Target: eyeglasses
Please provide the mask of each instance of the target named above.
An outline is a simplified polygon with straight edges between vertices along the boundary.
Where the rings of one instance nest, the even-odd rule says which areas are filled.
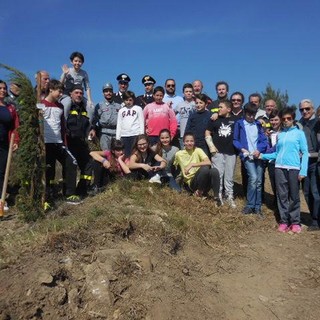
[[[174,89],[175,85],[176,84],[169,84],[165,86],[168,87],[173,87]]]
[[[242,99],[233,99],[230,101],[235,102],[242,102]]]
[[[294,119],[290,116],[286,117],[282,117],[282,121],[291,121]]]
[[[302,114],[304,111],[308,112],[312,109],[309,107],[305,107],[307,108],[301,108],[299,109]]]

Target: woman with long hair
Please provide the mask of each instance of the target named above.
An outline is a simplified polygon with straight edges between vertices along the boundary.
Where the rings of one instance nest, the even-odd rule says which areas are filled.
[[[144,179],[150,179],[150,182],[154,182],[161,183],[159,173],[165,169],[167,164],[167,161],[151,149],[149,141],[148,136],[144,134],[137,137],[133,147],[133,151],[130,158],[129,164],[129,168],[132,172],[134,177],[139,180]]]
[[[18,148],[18,143],[19,139],[17,131],[16,131],[19,126],[19,121],[18,116],[16,110],[14,106],[5,102],[5,98],[7,97],[7,83],[0,79],[0,196],[2,191],[4,180],[9,150],[11,135],[15,132],[15,136],[13,146],[13,152]],[[4,210],[8,210],[7,204],[4,204]]]
[[[177,171],[173,165],[175,155],[179,150],[179,148],[171,145],[171,140],[170,131],[167,129],[161,129],[159,136],[159,142],[151,148],[155,151],[155,153],[159,155],[167,161],[167,163],[164,174],[160,177],[162,181],[167,181],[169,187],[180,192],[181,188],[175,180]]]
[[[103,190],[103,189],[108,183],[117,179],[118,178],[122,178],[130,174],[130,170],[128,166],[128,159],[125,158],[124,151],[124,145],[121,140],[111,139],[111,146],[110,150],[100,151],[94,151],[90,152],[90,156],[94,159],[94,175],[93,194]]]

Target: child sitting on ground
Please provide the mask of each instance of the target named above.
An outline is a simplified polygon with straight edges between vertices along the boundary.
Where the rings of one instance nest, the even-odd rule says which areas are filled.
[[[113,139],[111,141],[111,150],[99,151],[94,151],[90,152],[90,156],[94,159],[94,184],[92,190],[94,191],[91,193],[95,194],[103,190],[103,189],[109,182],[113,181],[118,178],[122,178],[129,175],[131,171],[130,170],[127,164],[129,159],[125,160],[124,149],[124,145],[122,141]]]
[[[185,149],[177,152],[175,158],[174,165],[180,167],[184,183],[187,189],[192,192],[195,196],[206,196],[210,189],[213,190],[214,198],[218,206],[220,206],[221,202],[219,198],[219,192],[220,184],[219,171],[215,168],[211,168],[211,161],[201,148],[195,147],[195,138],[193,134],[186,132],[183,138]]]

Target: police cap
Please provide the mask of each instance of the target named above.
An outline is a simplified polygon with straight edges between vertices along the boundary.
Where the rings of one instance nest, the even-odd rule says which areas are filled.
[[[118,75],[116,79],[118,82],[124,82],[128,83],[132,80],[130,78],[127,74],[124,73],[122,73]]]
[[[144,85],[149,84],[155,84],[156,82],[156,80],[152,77],[150,75],[146,75],[142,78],[142,82]]]
[[[104,84],[103,88],[102,89],[103,91],[107,89],[109,89],[113,90],[113,88],[112,84],[108,82],[109,83]]]

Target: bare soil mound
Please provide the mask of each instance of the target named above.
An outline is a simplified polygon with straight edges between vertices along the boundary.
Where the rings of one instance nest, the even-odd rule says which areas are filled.
[[[0,294],[0,319],[153,319],[157,320],[186,319],[319,319],[320,309],[320,257],[319,252],[320,232],[307,232],[304,227],[301,235],[277,233],[273,212],[265,206],[266,220],[261,220],[254,216],[243,216],[240,212],[243,204],[241,198],[235,199],[239,208],[216,207],[211,199],[200,199],[183,194],[179,195],[168,189],[144,183],[123,182],[116,184],[100,195],[89,199],[79,206],[61,205],[44,219],[32,225],[27,225],[19,221],[14,213],[0,224],[1,247]]]

